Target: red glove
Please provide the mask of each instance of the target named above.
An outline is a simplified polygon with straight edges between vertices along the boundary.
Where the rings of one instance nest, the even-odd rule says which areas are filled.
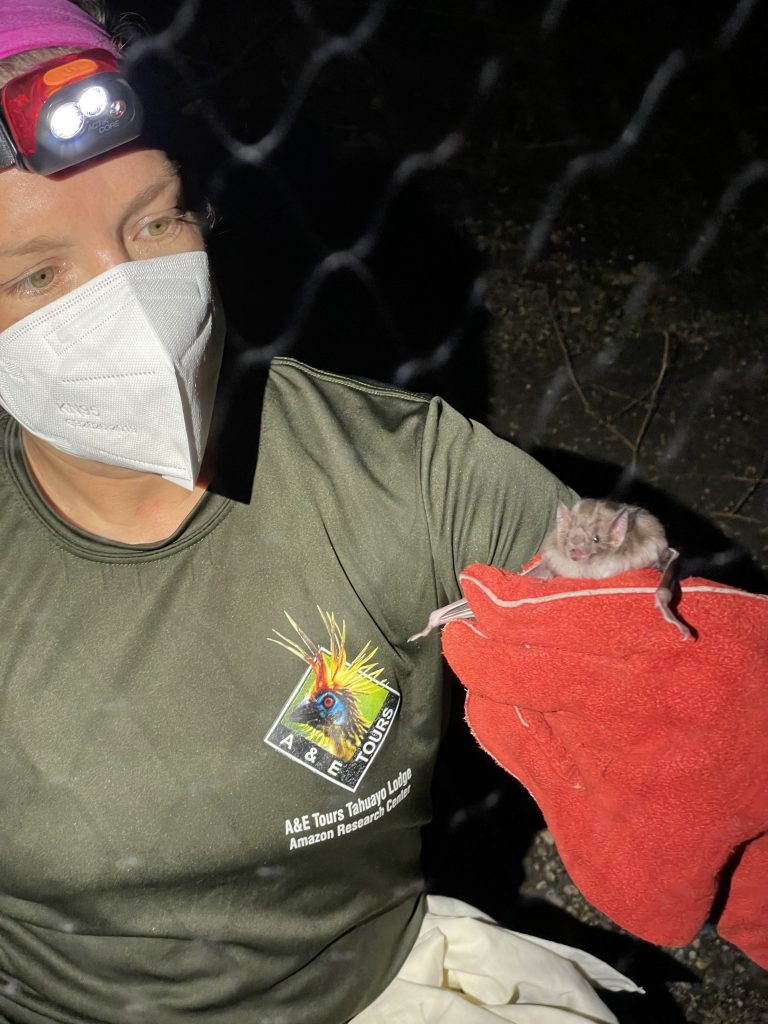
[[[764,967],[768,967],[768,665],[768,599],[701,579],[684,580],[679,609],[698,636],[687,640],[658,613],[653,598],[660,574],[649,568],[598,581],[564,578],[543,581],[477,564],[461,574],[462,589],[477,620],[451,622],[443,632],[443,653],[468,691],[465,716],[480,745],[529,789],[543,812],[570,876],[588,899],[622,927],[656,944],[684,945],[694,937],[708,916],[722,869],[737,850],[738,861],[718,927],[721,933]]]

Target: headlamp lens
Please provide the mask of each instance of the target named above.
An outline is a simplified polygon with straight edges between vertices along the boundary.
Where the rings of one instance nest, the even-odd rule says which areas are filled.
[[[96,117],[102,114],[106,110],[109,100],[107,92],[102,86],[92,86],[85,89],[79,98],[78,105],[82,113],[87,117]]]
[[[85,122],[84,116],[77,104],[73,102],[67,102],[55,108],[51,114],[49,123],[51,132],[56,138],[64,140],[71,139],[78,135],[83,129]]]

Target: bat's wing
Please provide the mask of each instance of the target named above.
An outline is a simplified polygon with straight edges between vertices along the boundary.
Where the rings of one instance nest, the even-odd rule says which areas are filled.
[[[475,616],[466,599],[462,598],[450,604],[437,609],[430,614],[427,625],[424,629],[408,638],[409,643],[426,636],[435,629],[440,628],[455,620],[474,620]],[[531,577],[539,579],[550,579],[555,575],[538,556],[534,556],[539,560],[517,575]]]
[[[654,597],[654,604],[667,622],[677,627],[685,639],[693,633],[688,626],[679,616],[673,607],[673,600],[679,597],[679,587],[677,576],[679,553],[675,548],[668,548],[665,556],[659,564],[662,575]]]
[[[543,560],[539,560],[518,575],[531,577],[545,580],[552,579],[556,574],[547,566]]]
[[[455,602],[437,609],[430,614],[427,625],[423,630],[409,637],[408,642],[427,636],[432,630],[444,626],[451,621],[459,619],[474,619],[474,615],[466,599],[462,598]]]

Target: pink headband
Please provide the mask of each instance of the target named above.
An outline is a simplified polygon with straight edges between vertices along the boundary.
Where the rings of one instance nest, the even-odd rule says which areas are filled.
[[[0,0],[0,60],[25,51],[58,46],[70,46],[78,49],[99,48],[108,50],[117,56],[119,51],[104,30],[79,8],[67,0]]]

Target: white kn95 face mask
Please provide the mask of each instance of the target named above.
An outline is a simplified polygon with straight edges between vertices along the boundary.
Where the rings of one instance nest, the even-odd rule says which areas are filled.
[[[189,490],[195,486],[208,435],[224,341],[224,319],[214,308],[206,253],[192,252],[119,264],[0,332],[0,402],[29,432],[62,451],[86,459],[157,474]]]

